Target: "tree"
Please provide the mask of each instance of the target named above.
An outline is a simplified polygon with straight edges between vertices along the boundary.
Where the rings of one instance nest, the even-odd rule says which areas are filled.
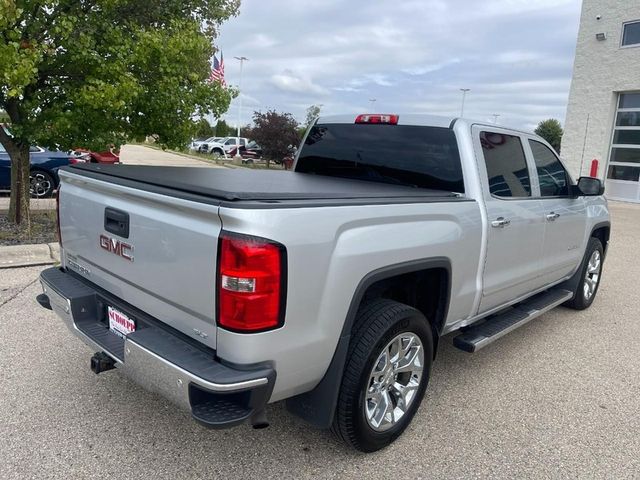
[[[175,147],[184,145],[195,130],[194,117],[209,113],[219,114],[226,111],[234,91],[223,88],[218,82],[206,82],[210,71],[209,60],[214,52],[211,42],[220,24],[238,11],[239,0],[82,0],[0,0],[0,108],[7,112],[11,125],[11,133],[0,128],[0,141],[11,157],[12,173],[9,218],[17,224],[28,215],[29,171],[29,145],[39,144],[51,148],[67,149],[79,146],[102,150],[108,144],[122,145],[127,139],[154,135],[162,146]]]
[[[233,128],[229,127],[225,120],[221,119],[217,122],[215,130],[215,136],[220,137],[227,137],[236,133],[234,131],[233,133]]]
[[[211,137],[215,135],[215,130],[205,118],[201,118],[196,122],[195,129],[195,134],[194,134],[196,138],[207,138]]]
[[[320,105],[316,105],[314,104],[307,108],[306,113],[306,119],[305,123],[306,127],[309,127],[319,116],[321,111],[321,107]]]
[[[274,110],[271,110],[264,113],[257,111],[253,113],[253,120],[254,126],[251,130],[252,139],[254,140],[262,147],[263,155],[267,160],[267,167],[271,160],[281,161],[289,152],[291,146],[297,145],[299,141],[297,130],[297,122],[293,116],[289,113],[279,113]]]
[[[555,119],[548,119],[540,122],[534,131],[534,133],[546,140],[559,154],[560,151],[561,141],[563,133],[563,130],[560,122]]]

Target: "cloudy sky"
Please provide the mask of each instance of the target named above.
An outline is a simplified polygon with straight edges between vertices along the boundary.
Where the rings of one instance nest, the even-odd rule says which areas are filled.
[[[372,109],[382,113],[422,113],[460,115],[461,88],[469,88],[464,116],[493,121],[493,114],[500,114],[499,122],[532,130],[540,120],[551,117],[564,121],[580,12],[581,0],[323,0],[311,2],[300,0],[242,0],[240,15],[224,24],[216,43],[224,54],[227,83],[238,85],[239,65],[233,56],[246,56],[242,85],[244,107],[243,122],[247,124],[251,111],[273,109],[292,113],[303,122],[306,108],[312,104],[321,104],[323,113],[360,113],[372,110],[371,98],[377,99]],[[226,117],[230,123],[236,123],[238,105],[234,102]]]

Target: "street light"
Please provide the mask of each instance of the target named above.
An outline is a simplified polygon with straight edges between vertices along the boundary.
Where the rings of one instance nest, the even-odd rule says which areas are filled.
[[[460,117],[462,117],[464,116],[464,112],[465,100],[467,92],[471,91],[470,90],[469,88],[460,88],[460,91],[462,91],[462,95],[461,110]]]
[[[244,61],[248,61],[248,58],[243,56],[237,57],[233,57],[240,61],[240,77],[238,87],[239,102],[238,111],[237,139],[236,142],[236,156],[240,156],[240,133],[242,113],[242,102],[241,85],[242,81],[243,65]]]
[[[497,124],[498,118],[501,115],[499,114],[492,114],[493,118],[494,116],[494,122],[492,123]]]
[[[370,100],[369,98],[370,105],[371,103],[371,112],[373,112],[374,106],[374,105],[377,100],[376,98],[371,98]]]

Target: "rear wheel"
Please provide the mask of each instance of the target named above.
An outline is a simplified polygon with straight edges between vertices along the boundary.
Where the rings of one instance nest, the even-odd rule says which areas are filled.
[[[581,268],[580,279],[575,290],[573,299],[565,303],[566,306],[578,310],[582,310],[587,308],[593,303],[600,284],[604,256],[602,244],[599,239],[592,237],[589,240]]]
[[[332,429],[335,434],[352,447],[365,452],[372,452],[385,447],[398,438],[410,423],[422,400],[428,381],[433,353],[433,341],[430,327],[424,316],[412,307],[386,299],[379,299],[362,306],[357,316],[338,399],[338,403]]]
[[[224,152],[220,149],[216,148],[211,151],[212,155],[217,158],[217,157],[221,157],[224,156]]]
[[[51,197],[55,188],[55,181],[51,174],[44,171],[35,170],[30,173],[30,195],[34,198],[46,198]]]

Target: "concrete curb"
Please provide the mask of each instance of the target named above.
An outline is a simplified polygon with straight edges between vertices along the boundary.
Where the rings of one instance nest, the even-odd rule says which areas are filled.
[[[24,267],[28,266],[47,265],[58,263],[60,256],[60,249],[58,243],[50,243],[48,244],[32,244],[26,245],[4,246],[0,247],[0,269]]]

